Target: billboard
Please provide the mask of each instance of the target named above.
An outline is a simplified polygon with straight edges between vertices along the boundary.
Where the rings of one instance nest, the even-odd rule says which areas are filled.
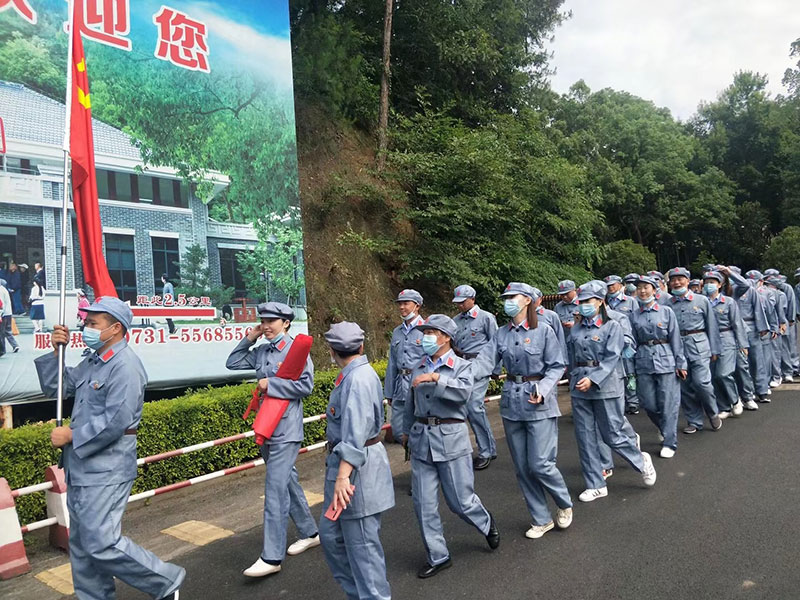
[[[175,387],[246,378],[252,373],[226,371],[225,357],[256,321],[254,305],[268,299],[292,304],[298,316],[291,333],[306,332],[305,292],[298,184],[288,0],[184,1],[76,0],[76,25],[83,37],[89,79],[96,166],[105,258],[118,295],[132,305],[136,317],[128,339],[147,367],[151,388]],[[5,153],[0,164],[0,277],[19,279],[14,306],[20,352],[0,358],[0,404],[33,401],[41,397],[32,359],[51,349],[49,333],[57,315],[60,243],[60,207],[64,188],[61,170],[65,108],[68,3],[64,0],[0,0],[0,116],[5,136]],[[79,330],[78,291],[92,292],[84,284],[74,214],[67,229],[67,325],[76,329],[66,361],[74,365],[83,347]],[[26,314],[34,276],[45,284],[45,320],[33,323]],[[163,275],[174,284],[174,292],[165,292]]]

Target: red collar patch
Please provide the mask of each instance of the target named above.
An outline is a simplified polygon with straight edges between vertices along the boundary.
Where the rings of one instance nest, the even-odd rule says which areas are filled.
[[[541,306],[539,306],[536,310],[537,314],[540,315],[544,314],[544,308]]]
[[[334,384],[336,388],[337,387],[338,387],[342,381],[344,376],[342,372],[340,372],[337,377]]]
[[[276,345],[277,350],[282,351],[286,346],[286,341],[287,340],[283,339]]]
[[[115,354],[115,353],[113,349],[109,349],[101,358],[104,362],[108,362]]]
[[[453,368],[454,364],[454,360],[452,356],[449,356],[446,362],[446,365],[451,368]]]

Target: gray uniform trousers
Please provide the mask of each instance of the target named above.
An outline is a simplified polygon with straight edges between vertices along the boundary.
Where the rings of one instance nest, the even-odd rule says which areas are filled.
[[[545,525],[553,521],[546,499],[545,490],[552,496],[558,508],[564,509],[572,507],[572,502],[564,479],[556,464],[558,440],[558,417],[551,417],[546,419],[527,421],[515,421],[503,419],[504,429],[519,483],[534,525]]]
[[[781,373],[783,377],[789,377],[793,375],[796,356],[796,323],[788,326],[786,335],[780,337],[781,345]]]
[[[186,574],[182,567],[161,561],[158,557],[121,535],[121,523],[133,483],[129,481],[105,486],[68,486],[67,505],[70,518],[69,549],[75,594],[81,600],[104,600],[116,598],[114,576],[156,599],[163,598],[179,588]]]
[[[781,368],[783,348],[782,340],[785,336],[779,334],[776,338],[771,341],[771,379],[778,382],[782,376]]]
[[[736,361],[735,380],[739,396],[744,401],[754,400],[755,394],[753,380],[751,373],[749,356],[753,351],[752,343],[748,350],[748,357],[741,352],[737,352]]]
[[[677,449],[677,429],[680,407],[680,394],[679,379],[673,371],[669,373],[637,373],[637,383],[640,393],[642,405],[651,421],[657,427],[664,438],[663,445],[673,449]]]
[[[429,564],[435,566],[448,560],[449,553],[444,536],[444,531],[438,508],[440,483],[446,503],[450,510],[466,522],[474,526],[484,535],[488,535],[490,527],[491,517],[474,490],[474,475],[471,456],[466,454],[454,459],[440,462],[434,462],[429,450],[427,460],[421,460],[412,453],[412,483],[414,508],[420,526]]]
[[[601,399],[585,399],[572,397],[573,416],[581,466],[587,488],[596,490],[607,486],[602,476],[604,465],[599,450],[596,432],[600,432],[603,445],[614,450],[639,472],[643,471],[643,458],[635,443],[635,433],[633,437],[625,430],[631,427],[624,415],[624,397]]]
[[[749,345],[748,358],[750,378],[743,378],[745,399],[752,399],[756,395],[761,396],[766,395],[769,389],[769,385],[771,366],[767,352],[767,348],[770,343],[770,333],[762,337],[759,332],[749,328],[748,335]]]
[[[489,458],[497,456],[496,443],[486,412],[485,403],[485,399],[490,380],[487,376],[480,379],[476,379],[473,386],[470,397],[467,403],[468,420],[474,433],[478,450],[478,456],[482,458]]]
[[[386,575],[385,559],[380,537],[382,512],[372,515],[355,519],[340,519],[332,521],[322,515],[319,524],[319,535],[326,542],[322,544],[325,557],[337,581],[342,587],[349,600],[388,600],[392,597]],[[329,506],[333,496],[332,491],[325,494],[325,507]]]
[[[718,409],[711,378],[710,360],[705,358],[693,360],[687,359],[687,378],[680,381],[681,395],[681,404],[688,422],[699,429],[703,429],[703,412],[710,418],[718,413]]]
[[[289,515],[294,522],[302,539],[318,535],[317,524],[312,516],[304,493],[298,479],[298,474],[294,465],[302,442],[287,442],[261,445],[261,453],[266,466],[262,560],[273,563],[282,561],[285,556],[287,544],[287,528]]]
[[[737,349],[733,331],[721,332],[721,351],[717,360],[711,363],[712,381],[719,411],[730,411],[738,401],[738,396],[734,375],[737,363],[737,355],[742,353]]]

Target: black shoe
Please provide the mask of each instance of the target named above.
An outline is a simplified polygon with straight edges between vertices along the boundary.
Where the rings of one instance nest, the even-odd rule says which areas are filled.
[[[446,561],[435,566],[431,566],[430,564],[426,564],[423,568],[418,571],[418,577],[423,579],[431,577],[435,575],[439,572],[443,570],[452,566],[452,562],[449,557]]]
[[[179,589],[167,596],[166,596],[161,600],[179,600]]]
[[[638,406],[632,405],[628,405],[625,410],[626,414],[633,415],[638,415],[640,411]]]
[[[491,459],[487,457],[477,457],[473,459],[473,466],[474,470],[482,470],[487,468],[491,464]]]
[[[486,535],[486,539],[489,546],[494,551],[499,545],[500,537],[499,532],[496,526],[495,521],[490,513],[490,526],[488,534]]]
[[[413,496],[413,487],[409,487],[407,493],[408,496]]]
[[[13,349],[13,353],[15,353],[19,352],[19,346],[18,346]]]
[[[715,415],[710,418],[711,427],[713,431],[718,431],[722,426],[723,422],[721,418],[717,415]]]

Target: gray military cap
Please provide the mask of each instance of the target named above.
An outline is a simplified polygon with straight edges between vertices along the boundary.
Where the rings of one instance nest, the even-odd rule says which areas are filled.
[[[257,308],[258,318],[276,319],[280,319],[292,321],[296,317],[294,312],[287,304],[273,301],[259,304]]]
[[[596,298],[602,300],[606,299],[607,289],[607,285],[605,282],[598,280],[592,280],[580,286],[577,297],[580,302],[591,298]]]
[[[416,326],[416,329],[423,331],[427,329],[435,329],[452,338],[456,337],[457,327],[453,319],[446,315],[440,314],[433,314],[423,323]]]
[[[331,325],[328,331],[324,334],[325,339],[334,351],[339,352],[349,353],[358,351],[364,340],[364,332],[359,325],[353,322],[342,322]]]
[[[132,323],[133,315],[131,307],[125,302],[115,297],[105,296],[99,298],[91,305],[83,309],[85,312],[106,313],[117,319],[126,329],[130,329]]]
[[[571,291],[576,290],[576,285],[574,281],[570,280],[563,280],[558,283],[558,294],[561,295],[567,294]]]
[[[423,298],[420,293],[413,289],[403,289],[398,295],[395,302],[400,302],[409,301],[413,302],[419,305],[423,305]]]
[[[460,303],[470,298],[476,298],[476,290],[468,285],[461,285],[454,289],[454,294],[453,303]]]

